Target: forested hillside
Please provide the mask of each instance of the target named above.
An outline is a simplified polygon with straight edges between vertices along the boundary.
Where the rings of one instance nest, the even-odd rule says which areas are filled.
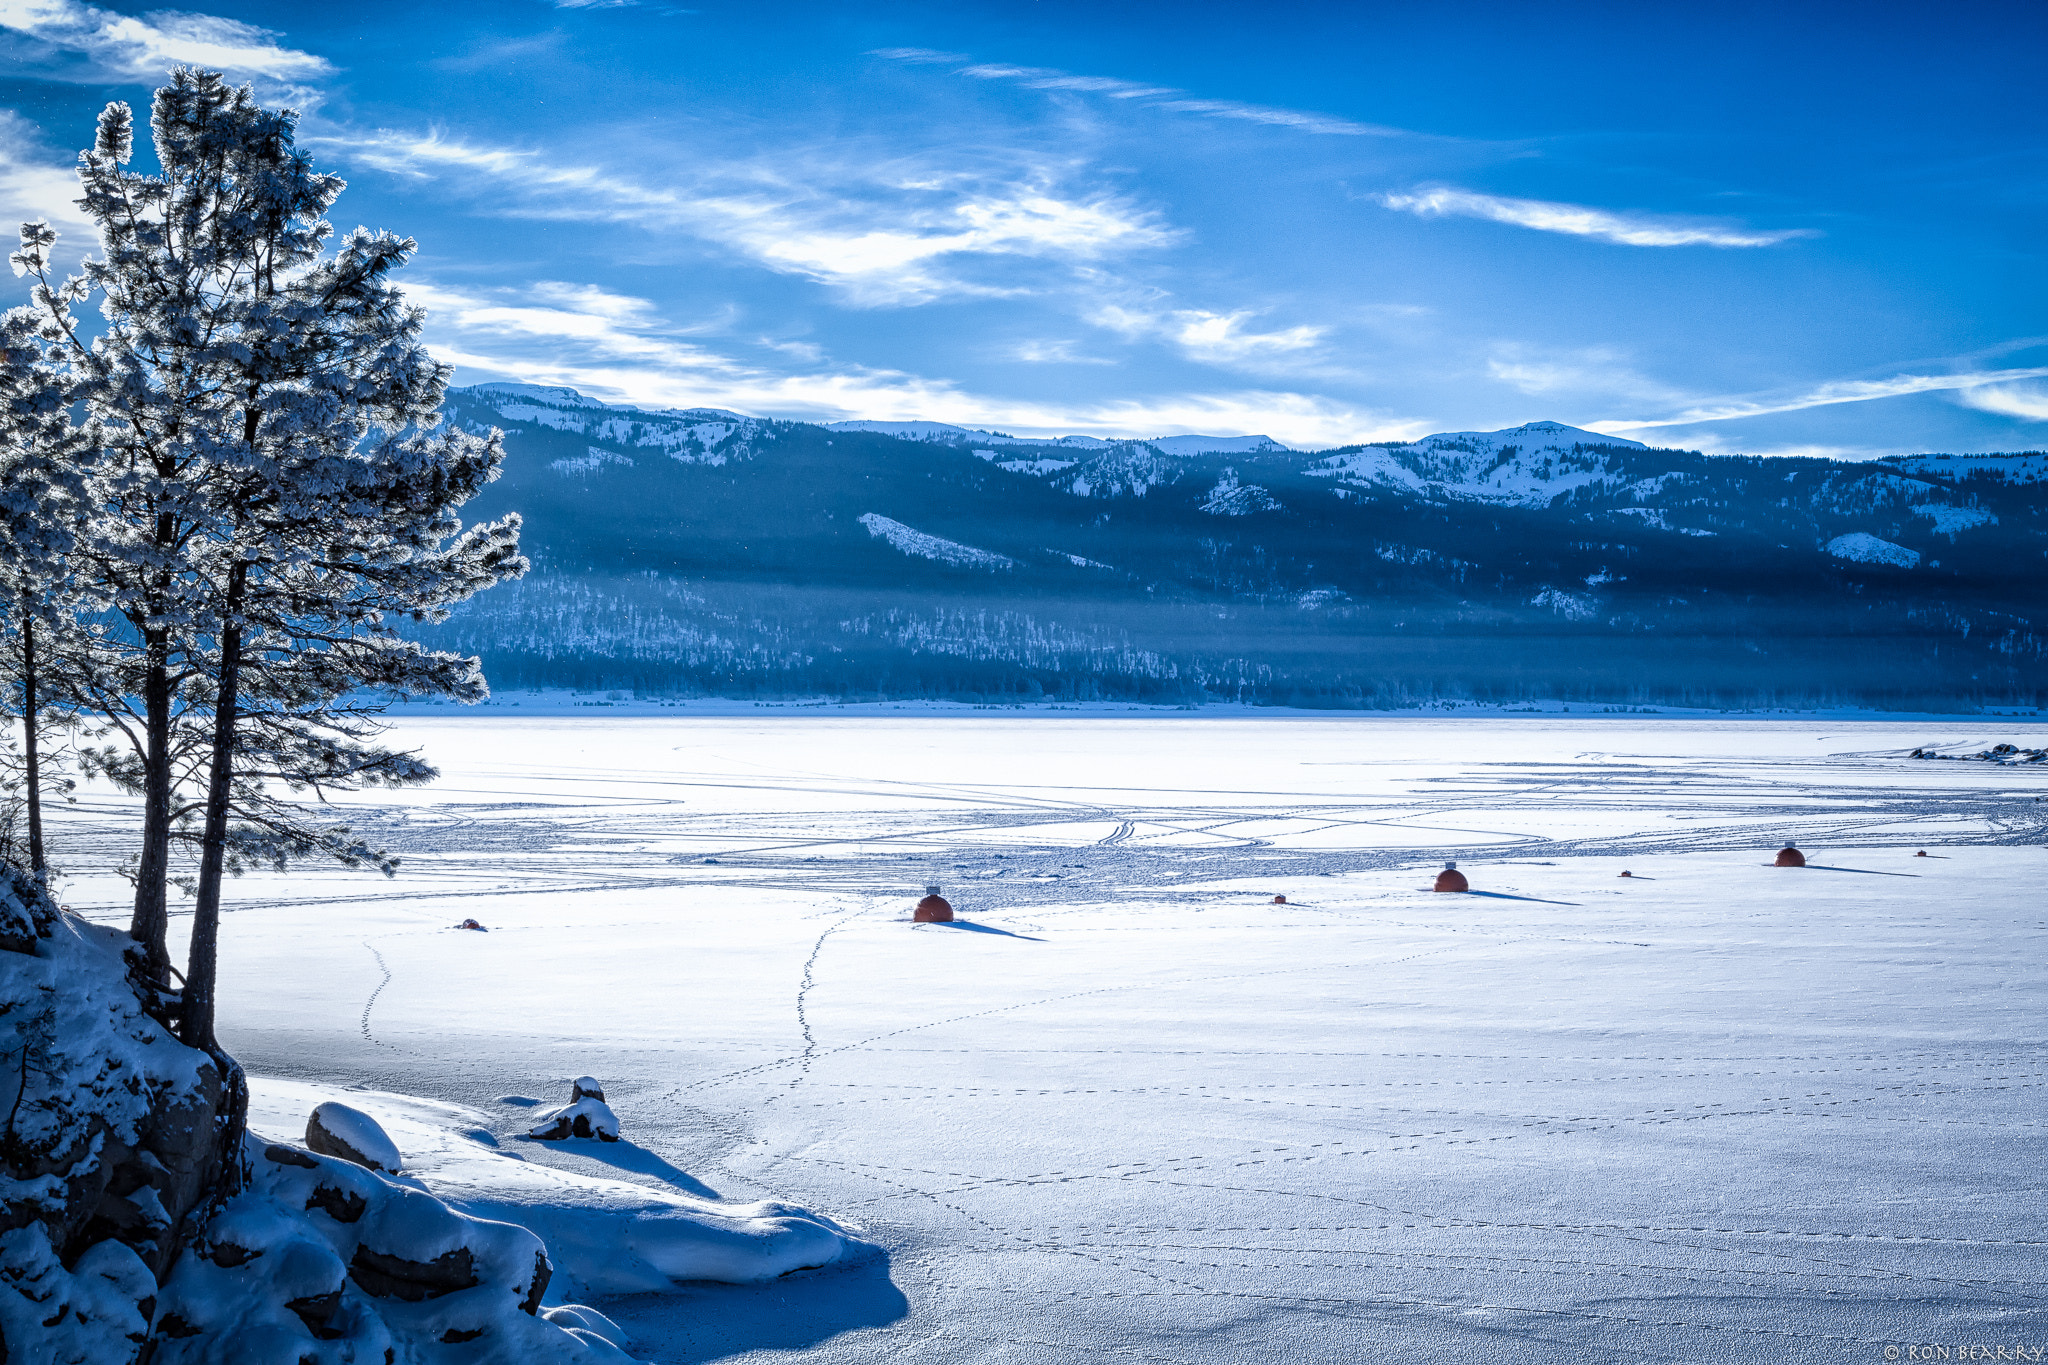
[[[506,474],[479,502],[480,515],[522,511],[534,574],[475,600],[438,631],[438,642],[482,654],[497,685],[572,685],[676,693],[1258,701],[1309,706],[1392,706],[1437,697],[1750,706],[1846,703],[1907,707],[2037,702],[2043,665],[2034,619],[2048,565],[2048,455],[1908,457],[1872,463],[1714,456],[1645,446],[1551,423],[1306,454],[1260,438],[1033,441],[930,424],[770,422],[712,410],[646,412],[600,404],[568,390],[488,385],[450,394],[451,421],[507,432]]]

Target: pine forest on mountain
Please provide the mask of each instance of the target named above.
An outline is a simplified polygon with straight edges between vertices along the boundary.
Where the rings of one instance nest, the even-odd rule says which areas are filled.
[[[1853,705],[1903,710],[2039,703],[2036,613],[2048,560],[2048,456],[1927,456],[1868,462],[1727,456],[1659,449],[1554,424],[1304,453],[1258,438],[1046,442],[926,424],[776,422],[714,410],[650,412],[601,404],[568,390],[492,384],[450,392],[447,412],[461,426],[506,432],[504,476],[477,499],[478,514],[523,513],[533,574],[464,605],[426,637],[439,647],[480,654],[495,686],[628,690],[645,695],[924,697],[980,702],[1128,699],[1183,705],[1222,701],[1324,708],[1393,708],[1453,699],[1749,707]]]

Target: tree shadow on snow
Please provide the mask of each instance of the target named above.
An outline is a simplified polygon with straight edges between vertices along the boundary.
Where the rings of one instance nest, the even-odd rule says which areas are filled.
[[[1913,874],[1881,870],[1852,868],[1808,863],[1803,870],[1812,871],[1830,871],[1912,878],[1918,878],[1920,874]]]
[[[1567,906],[1576,906],[1581,903],[1559,901],[1507,893],[1473,890],[1457,894],[1475,897],[1494,899],[1501,899]]]
[[[933,926],[1009,937],[1036,942],[1043,942],[1043,939],[1000,929],[994,927],[956,918]]]
[[[629,1353],[637,1359],[653,1359],[665,1365],[695,1365],[753,1351],[794,1350],[812,1347],[846,1332],[883,1327],[908,1315],[908,1300],[891,1279],[888,1253],[869,1247],[856,1259],[826,1269],[796,1272],[764,1285],[732,1285],[698,1281],[678,1284],[673,1292],[598,1300],[596,1305],[630,1334]]]

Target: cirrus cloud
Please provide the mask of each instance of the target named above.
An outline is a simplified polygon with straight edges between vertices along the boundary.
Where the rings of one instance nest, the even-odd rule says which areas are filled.
[[[1148,438],[1170,433],[1266,434],[1297,448],[1322,448],[1369,439],[1406,439],[1424,431],[1424,425],[1318,395],[1268,390],[1154,394],[1104,402],[1061,403],[970,392],[953,383],[898,370],[833,363],[818,351],[800,357],[800,369],[750,361],[714,350],[661,320],[652,304],[589,286],[550,282],[488,291],[413,281],[406,293],[429,311],[428,334],[436,354],[477,376],[572,387],[596,396],[652,408],[713,406],[796,420],[928,420],[1028,434]]]
[[[1225,313],[1201,309],[1153,310],[1106,304],[1091,314],[1087,320],[1130,339],[1160,339],[1172,343],[1192,359],[1215,365],[1239,365],[1314,349],[1330,329],[1325,326],[1303,325],[1263,332],[1250,330],[1245,324],[1257,314],[1248,308]]]
[[[1332,115],[1232,100],[1197,97],[1186,90],[1111,77],[1079,75],[1054,68],[1029,67],[998,63],[965,64],[955,74],[977,80],[1009,82],[1028,89],[1097,94],[1163,111],[1289,128],[1313,134],[1348,136],[1411,136],[1406,130],[1364,123]],[[869,55],[914,65],[938,65],[969,61],[963,55],[916,48],[873,49]]]
[[[1766,247],[1821,234],[1807,229],[1760,231],[1639,213],[1626,213],[1566,203],[1505,197],[1440,186],[1376,196],[1383,206],[1425,218],[1456,216],[1476,218],[1542,231],[1588,238],[1614,244],[1644,247],[1708,246],[1726,248]]]
[[[2037,384],[2002,384],[1986,387],[1965,389],[1958,393],[1958,401],[1968,407],[1981,411],[2033,421],[2048,421],[2048,391]]]
[[[1032,282],[973,269],[994,262],[1039,262],[1072,266],[1175,243],[1183,236],[1151,210],[1109,192],[1070,188],[1061,182],[1061,167],[1047,162],[952,169],[885,161],[869,164],[852,157],[808,158],[800,153],[698,166],[682,184],[652,185],[597,164],[559,161],[530,150],[477,144],[435,133],[329,134],[315,140],[336,146],[348,160],[413,178],[464,177],[489,187],[497,211],[514,216],[616,222],[652,229],[688,231],[772,271],[819,281],[856,306],[911,306],[951,297],[1001,297],[1032,291]]]
[[[1707,424],[1922,393],[1959,391],[1966,405],[1979,406],[1972,391],[1989,391],[1991,402],[2005,401],[2011,406],[1985,408],[2026,417],[2025,399],[2009,396],[2026,390],[1991,388],[2048,377],[2048,366],[1932,375],[1902,374],[1879,380],[1832,381],[1781,397],[1715,400],[1697,404],[1674,416],[1645,420],[1588,422],[1587,428],[1610,435],[1635,430]],[[2048,414],[2048,402],[2044,402],[2042,411]]]
[[[14,111],[0,109],[0,222],[10,227],[31,220],[47,221],[62,230],[90,229],[90,221],[76,205],[81,193],[74,163],[46,149],[38,129]]]
[[[322,57],[281,45],[273,32],[218,15],[159,10],[144,17],[125,15],[69,0],[0,0],[0,27],[29,40],[13,57],[39,66],[65,53],[84,58],[84,65],[75,71],[56,70],[59,76],[96,82],[107,78],[154,82],[175,65],[192,65],[235,75],[261,77],[273,82],[302,82],[331,74],[334,68]]]

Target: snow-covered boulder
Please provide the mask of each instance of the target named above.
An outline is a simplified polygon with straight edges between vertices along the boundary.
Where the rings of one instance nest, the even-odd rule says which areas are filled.
[[[859,1245],[832,1218],[778,1201],[730,1203],[665,1186],[589,1175],[503,1150],[491,1132],[494,1116],[448,1102],[377,1092],[350,1091],[258,1076],[251,1081],[250,1125],[265,1137],[293,1135],[306,1109],[338,1093],[373,1116],[405,1152],[406,1184],[424,1190],[460,1212],[482,1220],[520,1224],[544,1239],[555,1275],[550,1292],[569,1298],[666,1292],[678,1281],[710,1280],[742,1284],[768,1283],[795,1271],[832,1265],[859,1253]],[[352,1166],[345,1168],[371,1183],[380,1178]]]
[[[487,1361],[497,1365],[575,1365],[620,1359],[615,1345],[539,1316],[553,1270],[541,1239],[525,1228],[463,1214],[431,1195],[348,1162],[252,1137],[244,1145],[250,1183],[218,1210],[160,1290],[155,1365],[213,1365],[220,1361],[365,1362],[402,1360],[422,1365]]]
[[[555,1141],[573,1138],[595,1138],[613,1143],[619,1140],[619,1122],[605,1101],[601,1085],[595,1078],[584,1076],[572,1082],[571,1103],[567,1106],[544,1114],[529,1131],[529,1136],[540,1140]]]
[[[402,1158],[396,1146],[372,1118],[349,1106],[330,1101],[317,1106],[308,1119],[305,1138],[306,1146],[314,1152],[348,1161],[373,1171],[396,1173],[402,1168]]]

